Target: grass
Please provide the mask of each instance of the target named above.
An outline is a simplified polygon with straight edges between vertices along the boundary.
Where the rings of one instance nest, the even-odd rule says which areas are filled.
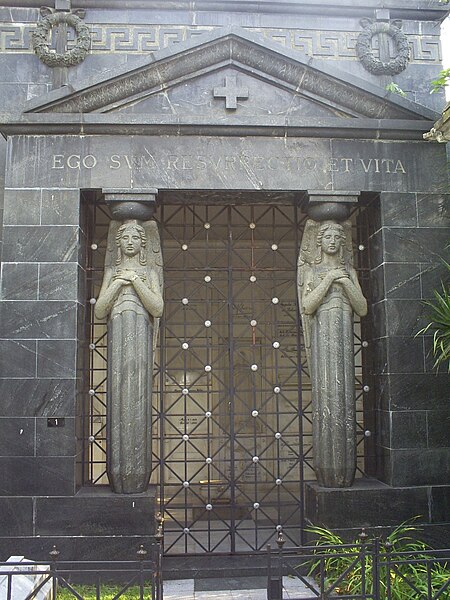
[[[85,600],[97,600],[96,587],[89,585],[72,585],[73,589]],[[100,596],[101,600],[114,600],[119,592],[126,586],[114,585],[102,585]],[[119,596],[120,600],[141,600],[139,586],[132,586],[126,590],[123,594]],[[57,592],[55,600],[73,600],[77,598],[72,592],[59,586]],[[146,584],[144,592],[144,600],[151,600],[151,586]]]

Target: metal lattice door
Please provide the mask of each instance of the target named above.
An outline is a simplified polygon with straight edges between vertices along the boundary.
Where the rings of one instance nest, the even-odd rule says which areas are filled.
[[[158,215],[164,259],[165,307],[155,368],[153,403],[154,427],[154,468],[151,482],[159,487],[158,500],[166,518],[166,553],[243,552],[263,549],[281,527],[289,544],[299,544],[303,519],[303,482],[315,479],[313,467],[311,392],[297,306],[297,260],[299,243],[306,218],[292,201],[285,204],[236,205],[172,204],[163,202]],[[106,468],[107,357],[106,322],[96,322],[90,301],[88,307],[89,350],[86,362],[88,388],[82,421],[84,444],[83,472],[85,484],[107,485]],[[363,368],[362,352],[369,344],[361,338],[361,324],[355,321],[355,379],[357,420],[358,476],[362,476],[371,438],[372,411],[367,401],[370,390],[367,366]],[[110,215],[102,200],[89,198],[87,220],[91,244],[88,254],[88,298],[97,298],[102,277],[107,233]],[[355,231],[355,240],[368,237],[361,223]],[[368,271],[360,266],[359,274],[367,289]],[[366,254],[364,244],[354,242],[360,256]],[[357,213],[352,216],[356,226]]]
[[[302,424],[300,335],[296,293],[296,267],[299,231],[296,208],[292,206],[241,206],[165,206],[161,213],[161,234],[164,251],[165,289],[165,311],[161,332],[160,367],[159,446],[161,503],[166,517],[166,552],[232,552],[262,549],[281,526],[287,539],[297,544],[302,514]]]

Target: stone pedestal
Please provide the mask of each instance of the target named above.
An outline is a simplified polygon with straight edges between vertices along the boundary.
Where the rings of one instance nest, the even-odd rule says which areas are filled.
[[[374,479],[364,478],[356,480],[351,488],[334,489],[321,487],[316,483],[307,483],[305,487],[305,518],[309,523],[336,531],[346,539],[354,539],[362,527],[368,530],[369,535],[382,535],[385,531],[389,531],[409,519],[417,516],[416,525],[420,530],[418,537],[425,539],[435,547],[448,547],[448,527],[445,523],[449,508],[450,486],[392,487]]]
[[[22,530],[22,535],[17,537],[0,538],[0,561],[9,557],[11,547],[15,548],[17,553],[32,556],[33,560],[48,561],[48,553],[55,544],[60,552],[59,560],[134,560],[141,543],[149,551],[155,529],[155,487],[150,487],[145,493],[124,495],[115,494],[106,486],[83,487],[74,497],[34,497],[35,511],[34,528],[27,531]]]

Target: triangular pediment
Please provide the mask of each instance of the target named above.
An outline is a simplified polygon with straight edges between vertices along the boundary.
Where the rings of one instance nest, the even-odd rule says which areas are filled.
[[[167,116],[183,119],[204,117],[209,120],[213,117],[236,123],[236,119],[244,121],[252,117],[314,118],[318,119],[330,117],[344,119],[355,118],[417,120],[434,120],[436,116],[434,112],[422,106],[391,94],[347,73],[315,65],[314,59],[291,52],[257,35],[233,28],[192,40],[188,43],[176,45],[145,58],[127,69],[117,69],[113,76],[88,82],[75,89],[62,88],[32,101],[27,108],[26,113],[129,113],[138,115]]]

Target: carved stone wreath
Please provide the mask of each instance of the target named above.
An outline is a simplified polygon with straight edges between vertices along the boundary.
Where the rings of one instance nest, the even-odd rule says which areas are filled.
[[[395,75],[400,73],[405,70],[409,61],[410,54],[408,41],[406,36],[401,30],[401,21],[397,21],[400,25],[384,22],[372,22],[364,19],[361,23],[365,29],[359,35],[356,44],[356,51],[359,59],[366,70],[376,75]],[[371,42],[373,36],[382,33],[391,37],[395,44],[398,56],[385,62],[378,58],[374,57]]]
[[[89,50],[91,41],[90,32],[86,24],[77,16],[73,14],[64,12],[56,12],[47,16],[38,23],[35,31],[32,35],[32,43],[34,51],[41,61],[50,67],[74,66],[82,62],[85,58]],[[75,30],[76,36],[76,43],[73,48],[63,53],[58,53],[50,50],[49,43],[49,38],[53,27],[64,23]]]

